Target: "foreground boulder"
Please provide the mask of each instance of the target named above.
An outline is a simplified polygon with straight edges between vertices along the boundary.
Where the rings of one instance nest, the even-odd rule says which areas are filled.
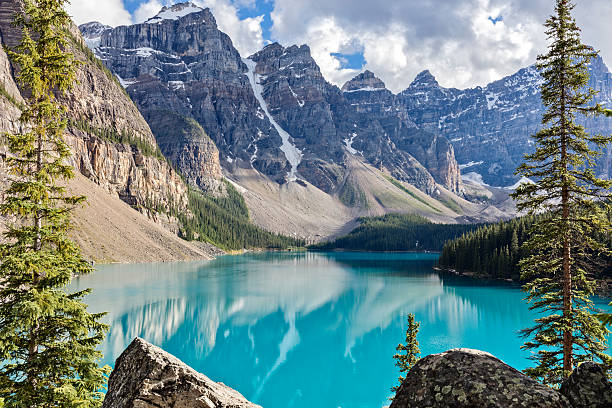
[[[572,373],[569,378],[564,381],[561,387],[561,392],[569,401],[574,408],[603,408],[612,407],[612,383],[608,380],[604,371],[600,365],[592,362],[585,362],[577,367]]]
[[[217,383],[197,372],[173,356],[140,338],[136,338],[116,361],[115,368],[109,377],[108,391],[102,408],[248,408],[261,408],[245,399],[241,394],[221,383]]]
[[[467,349],[453,349],[443,353],[430,355],[420,359],[408,373],[389,408],[435,407],[498,407],[511,408],[518,407],[541,408],[572,407],[566,397],[557,391],[541,384],[504,363],[490,354],[482,351]]]

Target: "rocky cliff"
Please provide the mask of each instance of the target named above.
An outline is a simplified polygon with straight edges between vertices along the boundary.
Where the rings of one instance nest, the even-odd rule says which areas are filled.
[[[106,29],[96,22],[81,26],[84,36],[97,54],[113,72],[117,74],[159,139],[157,120],[168,120],[164,112],[171,111],[182,117],[194,119],[212,139],[220,151],[221,165],[232,174],[239,168],[251,167],[280,183],[302,178],[328,193],[337,193],[346,176],[345,154],[358,154],[374,166],[387,171],[395,178],[408,182],[429,193],[434,192],[436,181],[455,193],[460,191],[460,178],[452,147],[439,135],[416,131],[416,125],[406,118],[405,112],[367,116],[349,100],[341,90],[327,82],[306,45],[286,47],[274,43],[243,61],[227,35],[218,30],[214,17],[208,9],[201,9],[189,2],[163,8],[160,13],[143,24]],[[182,173],[193,174],[198,165],[198,157],[178,161],[178,156],[169,154]],[[195,139],[176,141],[173,151],[192,148]],[[356,151],[350,144],[357,139],[364,140],[363,149]],[[167,153],[168,143],[162,143],[162,150]]]
[[[77,27],[73,25],[71,32],[70,49],[82,63],[76,73],[77,80],[69,93],[60,96],[60,100],[68,106],[69,124],[65,139],[73,151],[69,161],[80,173],[92,181],[109,194],[119,198],[171,232],[178,231],[178,220],[170,214],[176,211],[188,211],[187,186],[161,153],[149,126],[116,79],[93,55],[84,42]],[[0,49],[0,132],[19,130],[20,125],[18,120],[20,112],[19,105],[23,100],[15,78],[15,69],[9,61],[5,52]],[[0,38],[4,46],[12,48],[20,42],[19,30],[11,25],[15,13],[19,8],[19,1],[0,2]],[[93,251],[93,258],[110,259]],[[0,142],[0,152],[7,148]]]
[[[163,9],[159,15],[142,24],[122,26],[109,30],[100,30],[98,23],[80,26],[89,44],[96,44],[94,51],[116,75],[162,141],[161,146],[181,172],[189,176],[189,180],[205,189],[219,181],[220,165],[211,166],[207,159],[221,154],[224,167],[252,166],[274,179],[282,180],[289,165],[280,148],[281,138],[261,111],[246,75],[247,68],[228,36],[218,30],[214,17],[208,9],[202,9],[187,2]],[[188,131],[190,137],[181,137],[172,144],[163,130],[169,127],[185,127],[185,118],[194,119],[205,131]],[[198,150],[189,161],[176,152]],[[209,135],[215,144],[207,143]]]
[[[90,54],[77,28],[73,27],[70,46],[77,59],[83,62],[78,68],[74,86],[69,93],[60,98],[67,105],[70,123],[66,140],[73,152],[70,163],[84,175],[134,207],[146,213],[156,208],[165,210],[187,210],[186,187],[178,175],[158,152],[156,141],[147,123],[121,87],[107,70]],[[10,24],[18,6],[18,1],[5,1],[0,6],[0,33],[5,47],[14,48],[19,40],[18,30]],[[18,118],[9,111],[2,111],[3,120],[10,122]],[[6,81],[14,84],[14,78],[12,74]]]
[[[346,113],[358,123],[354,125],[349,140],[354,149],[368,156],[371,163],[380,162],[390,169],[397,179],[409,181],[415,177],[421,179],[420,185],[427,185],[426,190],[434,188],[433,180],[455,193],[462,192],[462,186],[459,167],[455,159],[454,149],[445,137],[438,132],[425,130],[417,126],[396,96],[387,89],[382,81],[369,71],[365,71],[344,85],[342,89],[350,108],[342,108]],[[415,165],[410,166],[402,163],[403,162],[418,162],[434,179],[427,182],[422,171]],[[413,168],[413,177],[402,176],[402,171]],[[348,124],[354,121],[349,119]]]
[[[424,129],[443,134],[451,141],[464,173],[472,173],[472,177],[494,186],[511,186],[519,179],[513,173],[527,152],[533,152],[533,142],[530,138],[541,126],[541,118],[544,111],[540,98],[541,77],[534,65],[485,86],[463,90],[441,87],[429,71],[421,72],[408,88],[399,94],[399,100],[415,123]],[[595,101],[612,108],[612,75],[599,56],[591,62],[589,69],[591,76],[589,85],[598,92]],[[580,117],[576,119],[594,134],[612,134],[612,121],[606,118],[588,118]],[[612,147],[608,147],[598,162],[598,174],[606,178],[612,176]]]

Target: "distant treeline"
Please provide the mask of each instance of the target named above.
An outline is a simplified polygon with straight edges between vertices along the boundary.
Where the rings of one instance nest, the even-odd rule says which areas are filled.
[[[522,217],[508,221],[483,226],[446,243],[443,248],[439,262],[440,266],[462,272],[472,272],[497,278],[509,278],[518,279],[519,275],[518,262],[523,255],[521,247],[527,238],[529,229],[534,221],[534,217]]]
[[[308,249],[321,250],[332,250],[337,249],[375,251],[413,251],[417,250],[440,251],[446,241],[451,240],[476,229],[484,224],[436,224],[421,216],[412,214],[388,214],[380,217],[362,217],[358,219],[359,225],[347,235],[332,241],[311,245]]]
[[[497,278],[519,280],[520,274],[518,263],[525,254],[522,245],[528,238],[529,231],[536,218],[532,216],[525,216],[494,224],[484,225],[455,239],[448,242],[444,245],[439,261],[441,267],[455,270],[462,273],[469,272],[488,277]],[[612,246],[611,237],[598,236],[600,242],[606,242],[610,249]],[[602,271],[604,276],[612,276],[612,272],[609,267]]]
[[[189,208],[192,214],[178,214],[181,225],[179,235],[186,240],[197,240],[207,242],[225,250],[251,249],[256,248],[283,249],[296,246],[305,246],[304,241],[272,233],[264,230],[251,223],[247,207],[243,197],[230,183],[226,183],[227,191],[227,196],[216,197],[193,190],[189,191]]]

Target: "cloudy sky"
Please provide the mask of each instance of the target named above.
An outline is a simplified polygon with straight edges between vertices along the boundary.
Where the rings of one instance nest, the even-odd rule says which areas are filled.
[[[395,92],[405,89],[420,71],[428,68],[443,86],[463,88],[487,84],[534,62],[537,55],[545,50],[546,44],[542,23],[552,11],[554,0],[193,0],[200,6],[210,7],[221,30],[227,33],[243,56],[252,54],[271,41],[277,41],[283,45],[308,44],[325,77],[339,86],[362,70],[371,69]],[[179,2],[170,0],[72,0],[69,11],[77,23],[99,21],[112,26],[139,23],[156,14],[162,6]],[[612,0],[580,0],[574,13],[579,25],[583,28],[583,41],[599,49],[605,61],[612,65]]]

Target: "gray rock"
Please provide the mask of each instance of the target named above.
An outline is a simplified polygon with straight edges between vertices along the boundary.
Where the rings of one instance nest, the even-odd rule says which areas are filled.
[[[200,161],[216,154],[209,150],[190,161],[185,153],[207,142],[166,133],[166,124],[159,125],[160,112],[172,112],[180,117],[195,119],[219,150],[220,164],[230,173],[238,168],[251,167],[282,184],[291,167],[280,149],[282,139],[260,107],[246,74],[248,70],[228,36],[220,31],[210,11],[184,2],[166,8],[145,23],[108,29],[99,23],[90,23],[81,26],[88,43],[109,69],[118,76],[150,125],[164,153],[190,181],[200,180],[196,185],[206,189],[213,185]],[[248,58],[256,63],[255,71],[263,88],[262,96],[273,119],[291,136],[291,141],[304,154],[297,169],[298,175],[328,193],[336,193],[345,178],[345,154],[356,154],[378,168],[386,170],[397,179],[408,182],[429,193],[436,191],[436,181],[455,192],[460,192],[459,169],[450,143],[442,136],[424,131],[414,138],[416,126],[381,81],[368,71],[348,83],[344,91],[326,81],[306,45],[285,47],[274,43]],[[351,92],[360,88],[377,88],[381,92]],[[164,18],[173,14],[181,18]]]
[[[143,155],[135,146],[99,136],[101,133],[118,135],[124,133],[128,134],[153,150],[157,149],[157,144],[150,127],[112,74],[93,59],[85,46],[85,41],[104,35],[110,28],[99,24],[88,24],[83,28],[88,37],[84,39],[76,26],[71,26],[70,50],[81,62],[76,72],[76,80],[72,89],[59,99],[65,104],[71,122],[64,137],[72,152],[68,163],[85,176],[109,192],[157,221],[150,209],[151,205],[169,210],[187,211],[187,187],[173,168],[162,158],[152,155]],[[22,7],[20,0],[0,1],[0,38],[5,46],[13,49],[20,42],[21,30],[12,24],[15,14]],[[0,82],[18,100],[22,99],[14,80],[15,67],[11,66],[4,52],[0,54]],[[0,105],[0,131],[15,130],[16,122],[15,107],[5,108]],[[178,220],[172,219],[168,225],[164,222],[159,223],[173,231],[178,228]],[[76,126],[76,122],[87,123],[87,128]]]
[[[187,408],[262,408],[257,405],[251,403],[236,391],[221,383],[214,382],[204,375],[197,372],[173,356],[140,338],[136,338],[120,356],[116,361],[115,368],[109,378],[108,390],[102,408],[172,408],[176,407]]]
[[[608,380],[604,371],[600,365],[592,362],[585,362],[577,367],[572,373],[569,378],[564,381],[561,387],[561,393],[568,398],[573,408],[603,408],[612,407],[612,383]]]
[[[544,111],[540,97],[540,87],[543,81],[535,66],[531,66],[484,86],[462,90],[442,87],[428,70],[420,73],[409,87],[398,95],[400,102],[414,122],[423,129],[446,136],[452,142],[459,164],[471,164],[463,172],[476,172],[482,175],[484,182],[494,186],[508,186],[514,184],[519,178],[512,173],[523,160],[524,154],[533,152],[534,146],[530,136],[541,128],[541,118]],[[608,108],[612,107],[612,75],[601,58],[592,59],[589,69],[591,76],[589,86],[598,91],[595,100]],[[607,118],[577,116],[577,121],[585,126],[593,134],[612,134],[612,121]],[[598,160],[597,174],[609,179],[612,172],[612,147],[608,147]]]
[[[205,190],[219,184],[220,164],[202,166],[202,160],[221,154],[221,165],[231,169],[233,165],[253,167],[275,180],[283,180],[289,165],[280,149],[281,138],[261,112],[246,75],[247,68],[228,36],[219,30],[211,11],[188,3],[182,3],[163,8],[157,16],[144,23],[104,30],[96,22],[80,26],[88,35],[88,43],[108,68],[120,78],[127,92],[148,121],[165,154],[169,156],[175,166],[192,181],[197,180],[198,186]],[[193,137],[186,138],[179,132],[174,142],[164,123],[159,124],[160,112],[173,112],[178,117],[194,119],[203,129],[207,136],[198,140]],[[185,160],[185,156],[176,152],[200,149],[193,161]],[[210,136],[215,146],[207,142]]]
[[[491,408],[498,407],[508,408],[521,407],[538,408],[571,407],[567,399],[557,391],[541,384],[502,362],[490,354],[482,351],[467,349],[453,349],[443,353],[430,355],[423,358],[410,370],[389,408],[484,407]]]

